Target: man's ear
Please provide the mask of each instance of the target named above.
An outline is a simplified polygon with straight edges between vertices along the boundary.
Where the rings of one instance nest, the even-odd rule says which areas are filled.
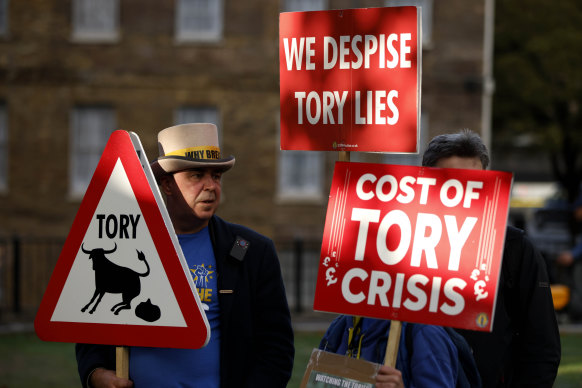
[[[161,177],[160,178],[160,185],[162,192],[166,195],[171,195],[172,191],[172,184],[174,184],[174,180],[173,175],[165,175]]]

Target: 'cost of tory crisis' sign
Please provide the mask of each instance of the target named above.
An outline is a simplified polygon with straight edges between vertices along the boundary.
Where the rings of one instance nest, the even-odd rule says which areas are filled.
[[[420,16],[420,7],[388,7],[378,8],[284,13],[280,14],[280,35],[279,39],[280,69],[281,149],[288,150],[357,151],[374,152],[417,152],[417,140],[420,99],[420,37],[418,20]]]
[[[491,331],[503,248],[512,175],[504,172],[477,170],[443,169],[376,164],[338,162],[335,167],[325,225],[314,305],[315,310],[388,319],[425,323],[484,331]]]

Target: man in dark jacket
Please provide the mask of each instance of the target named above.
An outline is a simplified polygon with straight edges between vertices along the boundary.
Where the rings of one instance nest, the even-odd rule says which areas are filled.
[[[185,124],[165,129],[159,133],[158,139],[161,156],[152,163],[152,169],[166,197],[167,208],[182,249],[197,286],[211,330],[210,342],[202,349],[173,349],[134,347],[130,349],[130,380],[115,377],[115,349],[111,346],[78,344],[76,348],[79,372],[83,386],[100,387],[155,387],[285,387],[291,376],[294,355],[293,332],[278,258],[272,241],[246,227],[226,222],[215,215],[220,201],[222,173],[233,166],[235,157],[221,158],[216,128],[213,124]]]
[[[504,251],[492,332],[482,332],[459,330],[473,348],[475,359],[483,381],[483,387],[520,387],[524,386],[551,387],[556,377],[561,355],[560,338],[552,300],[548,277],[543,257],[521,230],[509,226],[506,231]],[[486,169],[489,163],[488,151],[478,135],[467,130],[454,134],[439,135],[432,139],[423,156],[423,166],[448,168]]]

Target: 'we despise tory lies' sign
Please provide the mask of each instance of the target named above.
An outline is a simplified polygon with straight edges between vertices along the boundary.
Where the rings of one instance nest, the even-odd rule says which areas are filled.
[[[282,13],[280,17],[279,32],[281,135],[281,149],[287,150],[392,152],[417,153],[420,103],[420,23],[420,6],[376,8]]]
[[[491,331],[503,249],[512,179],[512,173],[494,171],[433,168],[362,163],[336,162],[324,230],[314,305],[314,310],[438,325],[483,331]]]

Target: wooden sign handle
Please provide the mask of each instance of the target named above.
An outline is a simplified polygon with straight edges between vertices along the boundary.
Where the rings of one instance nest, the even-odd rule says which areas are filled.
[[[391,322],[387,344],[385,357],[384,364],[395,368],[397,357],[399,344],[401,335],[402,325],[401,321],[392,320]]]
[[[116,376],[119,377],[129,379],[129,348],[125,346],[117,346],[116,349]]]
[[[350,160],[350,152],[348,151],[339,151],[339,161],[345,161],[349,162]]]

